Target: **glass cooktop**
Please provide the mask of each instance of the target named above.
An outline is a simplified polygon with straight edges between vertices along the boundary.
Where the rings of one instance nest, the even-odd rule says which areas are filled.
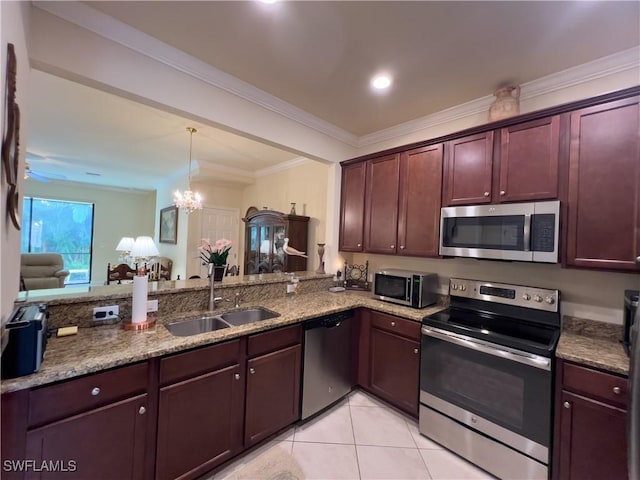
[[[548,357],[552,356],[558,341],[560,329],[554,326],[541,325],[515,318],[469,309],[451,307],[424,318],[422,324],[483,340],[489,342]]]

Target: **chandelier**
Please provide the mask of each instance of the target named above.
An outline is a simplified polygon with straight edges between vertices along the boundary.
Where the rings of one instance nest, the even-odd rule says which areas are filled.
[[[193,134],[197,132],[196,128],[190,127],[186,128],[190,135],[189,158],[188,183],[188,189],[181,193],[178,189],[174,193],[174,202],[176,207],[183,210],[188,214],[192,212],[203,208],[202,201],[202,196],[197,192],[193,192],[191,189],[191,175],[192,153],[192,140]]]

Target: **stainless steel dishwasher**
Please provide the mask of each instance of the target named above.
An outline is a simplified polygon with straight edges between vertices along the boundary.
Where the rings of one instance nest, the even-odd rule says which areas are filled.
[[[310,321],[304,324],[305,337],[301,418],[306,419],[339,400],[350,392],[353,384],[352,379],[352,350],[351,345],[352,337],[351,333],[353,312],[347,311],[321,317]]]

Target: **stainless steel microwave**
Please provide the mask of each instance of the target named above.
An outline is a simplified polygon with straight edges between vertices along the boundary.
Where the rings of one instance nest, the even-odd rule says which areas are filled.
[[[441,208],[440,244],[439,255],[448,256],[553,263],[558,263],[560,201],[453,207]]]
[[[374,276],[374,297],[386,301],[416,308],[423,308],[429,305],[436,303],[437,299],[438,282],[436,274],[431,273],[417,272],[395,269],[389,269],[376,272]]]

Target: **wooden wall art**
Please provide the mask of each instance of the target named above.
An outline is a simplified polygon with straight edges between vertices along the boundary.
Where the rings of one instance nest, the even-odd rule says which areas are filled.
[[[2,162],[8,187],[7,192],[7,214],[16,228],[20,231],[19,196],[17,186],[19,163],[19,137],[20,115],[19,107],[15,101],[16,89],[17,63],[13,44],[9,43],[7,46],[6,89],[5,109],[4,111],[6,130],[3,137],[2,148],[1,152],[2,156]]]

